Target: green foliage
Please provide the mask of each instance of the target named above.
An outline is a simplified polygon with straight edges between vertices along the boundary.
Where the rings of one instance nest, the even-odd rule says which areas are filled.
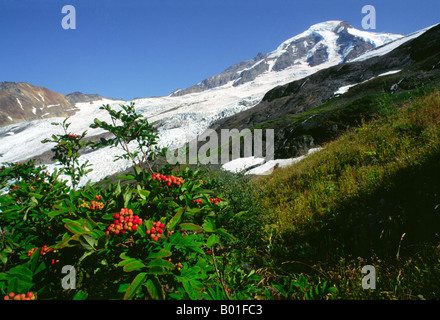
[[[99,143],[95,144],[95,148],[106,146],[118,147],[124,151],[124,153],[115,157],[115,161],[122,159],[131,160],[133,165],[141,167],[145,163],[153,174],[153,171],[150,166],[149,162],[155,159],[160,152],[157,147],[158,141],[158,134],[154,127],[154,123],[150,124],[147,119],[136,113],[133,101],[130,105],[120,105],[121,110],[117,111],[112,109],[109,105],[103,105],[100,109],[107,111],[111,117],[111,124],[96,118],[90,128],[102,128],[113,134],[114,138],[109,139],[101,138]],[[129,144],[136,141],[137,149],[131,150]],[[161,151],[166,153],[166,150]]]
[[[41,143],[57,143],[52,150],[54,153],[53,160],[58,162],[62,166],[60,173],[68,175],[71,179],[71,183],[74,190],[78,185],[82,177],[83,177],[93,170],[86,168],[90,166],[87,161],[84,163],[80,164],[79,160],[80,156],[80,151],[88,146],[92,146],[90,142],[80,141],[86,136],[87,132],[86,130],[80,135],[68,133],[68,129],[71,123],[67,123],[68,117],[61,123],[52,123],[52,125],[58,126],[62,126],[64,134],[52,135],[52,139],[44,139]]]
[[[436,291],[439,286],[438,275],[439,266],[438,233],[440,222],[438,214],[439,191],[440,127],[440,96],[437,90],[426,94],[394,96],[385,95],[377,107],[382,110],[374,120],[346,132],[338,138],[326,144],[323,150],[308,157],[294,166],[279,170],[270,176],[257,179],[255,185],[262,193],[260,197],[263,209],[276,223],[276,230],[270,250],[275,266],[290,258],[318,265],[320,270],[338,287],[338,293],[334,297],[345,299],[401,299],[438,298]],[[353,259],[348,259],[349,255],[363,259],[379,256],[374,262],[380,275],[377,291],[363,290],[359,284],[363,276],[360,272],[362,266]],[[334,267],[342,258],[345,264],[338,271]]]
[[[225,286],[219,286],[220,281],[229,281],[234,271],[229,268],[223,277],[218,271],[225,256],[236,265],[241,257],[242,245],[230,230],[236,230],[236,226],[242,224],[243,212],[234,212],[224,197],[220,198],[208,187],[218,185],[215,179],[207,178],[204,172],[186,169],[178,175],[173,175],[166,169],[155,174],[142,168],[142,161],[149,161],[155,152],[156,136],[151,125],[139,117],[132,106],[121,106],[125,113],[115,111],[105,106],[114,121],[112,125],[95,120],[95,127],[101,127],[114,134],[116,138],[100,142],[115,146],[122,145],[127,157],[135,161],[134,174],[123,177],[128,183],[122,186],[119,181],[108,186],[105,190],[88,184],[78,188],[79,181],[87,172],[84,165],[80,165],[79,158],[81,148],[98,145],[82,142],[86,132],[78,136],[68,133],[67,118],[62,124],[64,135],[54,135],[51,140],[43,141],[56,143],[54,157],[63,167],[59,172],[47,173],[44,166],[36,166],[34,161],[25,163],[5,164],[0,173],[0,185],[4,191],[0,196],[1,258],[0,293],[35,291],[40,299],[191,299],[229,297]],[[66,290],[60,284],[62,266],[72,265],[76,273],[76,288]],[[71,186],[58,178],[62,172],[71,176]],[[127,145],[133,141],[138,142],[137,151],[131,152]],[[123,121],[123,126],[116,126],[116,119]]]

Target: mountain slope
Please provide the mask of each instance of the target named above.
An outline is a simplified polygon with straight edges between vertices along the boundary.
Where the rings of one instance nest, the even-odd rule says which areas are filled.
[[[275,88],[267,92],[261,102],[255,107],[219,121],[210,128],[217,130],[227,128],[274,128],[276,136],[276,158],[294,157],[316,145],[332,139],[341,132],[351,126],[356,126],[362,119],[375,111],[377,100],[387,96],[383,93],[394,96],[424,87],[440,86],[440,25],[438,25],[402,39],[397,40],[398,44],[392,43],[367,53],[367,59],[360,58],[319,71],[309,76]]]
[[[234,86],[238,86],[245,83],[255,80],[257,76],[269,72],[278,72],[294,66],[298,66],[313,67],[328,62],[336,64],[352,59],[374,48],[380,47],[384,44],[403,37],[400,35],[385,33],[374,33],[357,30],[351,26],[348,22],[342,21],[328,21],[311,26],[308,30],[284,42],[275,50],[267,54],[260,53],[253,59],[241,62],[230,67],[220,74],[211,77],[204,80],[198,84],[182,90],[178,90],[172,93],[172,96],[179,96],[191,93],[199,92],[220,86],[232,81]]]
[[[72,116],[78,110],[75,106],[76,103],[91,102],[104,99],[102,96],[95,94],[85,94],[80,92],[76,92],[65,95],[52,91],[46,88],[33,85],[23,82],[16,83],[14,82],[0,82],[0,127],[26,121],[30,121],[55,117],[65,117]]]
[[[52,117],[71,116],[75,111],[75,106],[63,95],[44,88],[25,83],[4,82],[0,84],[0,126],[2,126],[14,123]]]

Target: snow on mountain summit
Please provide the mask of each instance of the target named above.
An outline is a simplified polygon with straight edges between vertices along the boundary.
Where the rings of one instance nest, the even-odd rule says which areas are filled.
[[[239,86],[255,80],[259,76],[271,72],[278,72],[290,68],[294,69],[298,66],[313,67],[317,65],[324,67],[347,61],[375,48],[402,37],[402,35],[364,31],[353,28],[350,23],[343,21],[327,21],[313,25],[305,31],[283,42],[274,50],[266,54],[260,52],[255,58],[235,64],[220,74],[210,77],[191,87],[173,92],[170,96],[179,96],[207,90],[230,83],[234,86]]]

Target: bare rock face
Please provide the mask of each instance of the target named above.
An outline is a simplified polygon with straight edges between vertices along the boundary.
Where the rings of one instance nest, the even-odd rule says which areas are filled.
[[[27,83],[3,82],[0,85],[0,126],[3,126],[24,121],[28,121],[52,117],[66,117],[74,114],[76,110],[73,104],[62,94],[57,93],[42,87],[31,85]]]

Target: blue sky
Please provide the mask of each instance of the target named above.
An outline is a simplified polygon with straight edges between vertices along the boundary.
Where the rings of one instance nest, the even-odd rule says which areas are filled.
[[[273,50],[282,42],[306,30],[310,25],[329,20],[347,20],[355,27],[361,29],[363,15],[361,11],[364,5],[373,5],[376,9],[376,32],[386,32],[407,34],[440,22],[440,1],[436,0],[334,0],[309,0],[305,1],[287,0],[70,0],[0,0],[0,28],[1,36],[0,59],[0,81],[26,82],[65,94],[77,91],[100,94],[104,96],[129,100],[135,98],[167,95],[178,88],[186,88],[212,75],[220,73],[228,67],[238,62],[252,58],[260,52],[266,53]],[[64,5],[73,5],[76,10],[76,30],[64,30],[60,24],[64,16],[61,12]]]

